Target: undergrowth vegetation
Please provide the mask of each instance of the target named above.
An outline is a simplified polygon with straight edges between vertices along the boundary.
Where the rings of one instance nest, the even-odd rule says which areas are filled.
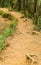
[[[0,16],[1,14],[3,18],[8,18],[8,20],[13,20],[14,19],[11,14],[5,12],[0,10]]]
[[[36,30],[40,32],[41,32],[41,17],[38,17],[38,18],[34,20],[34,25],[35,23],[34,30]],[[36,21],[35,22],[35,20],[36,20]]]
[[[12,21],[14,22],[10,24],[10,26],[6,29],[3,30],[2,33],[0,33],[0,52],[3,50],[8,46],[8,43],[6,42],[7,37],[11,36],[15,32],[16,27],[18,23],[18,20],[14,18],[13,19]],[[12,20],[10,19],[12,16],[9,15],[10,15],[2,11],[0,12],[0,15],[2,15],[2,17],[9,18],[10,20]],[[9,15],[9,16],[8,15]],[[10,17],[10,18],[9,17]]]

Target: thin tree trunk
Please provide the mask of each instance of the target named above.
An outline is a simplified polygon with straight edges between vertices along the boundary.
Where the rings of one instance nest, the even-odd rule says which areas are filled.
[[[17,0],[18,10],[19,12],[21,9],[21,0]]]
[[[37,0],[34,0],[34,13],[36,13],[37,7]]]

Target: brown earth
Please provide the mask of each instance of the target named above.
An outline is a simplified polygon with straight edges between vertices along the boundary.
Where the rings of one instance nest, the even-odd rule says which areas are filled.
[[[18,19],[18,26],[17,26],[17,32],[14,35],[8,38],[7,41],[9,43],[10,46],[6,50],[4,50],[4,52],[3,52],[1,57],[3,58],[0,60],[0,65],[31,65],[30,60],[28,64],[28,62],[26,58],[26,54],[32,54],[32,55],[34,54],[35,55],[38,57],[38,64],[33,64],[33,65],[41,65],[41,33],[37,32],[33,30],[33,27],[34,25],[32,24],[32,20],[27,18],[27,19],[26,18],[20,18],[22,15],[21,13],[18,12],[11,12],[11,11],[8,11],[8,9],[5,9],[5,8],[0,8],[0,10],[3,10],[3,11],[10,13],[11,15]],[[2,24],[3,25],[4,22],[6,22],[6,21],[4,21],[4,19],[0,17],[0,25]],[[10,22],[8,21],[7,23]],[[1,21],[4,21],[4,22]],[[1,22],[2,22],[2,23]],[[6,25],[7,25],[7,24]]]

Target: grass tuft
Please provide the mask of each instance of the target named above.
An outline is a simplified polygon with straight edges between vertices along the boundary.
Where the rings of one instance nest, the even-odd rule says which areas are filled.
[[[8,18],[10,20],[14,20],[13,16],[10,14],[0,10],[0,16],[1,14],[3,18]]]
[[[8,45],[6,42],[6,38],[7,38],[13,34],[16,27],[18,23],[18,20],[14,19],[13,21],[14,22],[10,24],[9,28],[3,30],[1,35],[0,36],[0,51],[4,50]],[[3,15],[3,14],[2,13],[2,15]]]

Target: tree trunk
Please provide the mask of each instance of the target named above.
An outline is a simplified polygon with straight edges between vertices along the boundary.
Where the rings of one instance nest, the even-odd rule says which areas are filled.
[[[21,0],[17,0],[18,10],[19,12],[21,9]]]
[[[34,0],[34,13],[36,13],[37,7],[37,0]]]

